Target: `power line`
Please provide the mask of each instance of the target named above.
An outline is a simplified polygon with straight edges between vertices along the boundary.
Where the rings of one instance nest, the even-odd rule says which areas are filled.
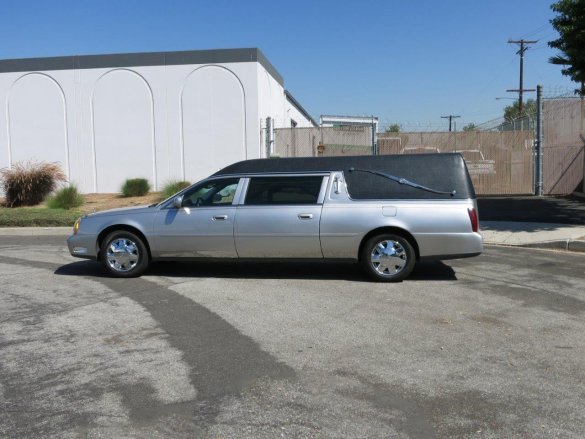
[[[446,116],[441,116],[441,118],[449,119],[449,132],[453,131],[452,130],[452,120],[456,118],[460,118],[462,116],[458,115],[450,115]]]
[[[518,40],[508,40],[508,44],[520,44],[520,49],[516,53],[520,55],[520,64],[519,85],[519,89],[510,89],[505,91],[510,92],[519,92],[519,115],[521,116],[523,112],[523,93],[529,91],[535,91],[535,89],[523,89],[523,72],[524,56],[524,52],[530,48],[526,45],[530,44],[534,44],[538,42],[538,40],[527,40],[522,39]]]

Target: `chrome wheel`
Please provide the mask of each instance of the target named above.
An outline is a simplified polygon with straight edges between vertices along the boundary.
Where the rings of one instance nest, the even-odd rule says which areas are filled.
[[[135,268],[139,261],[140,255],[137,244],[132,240],[125,238],[117,238],[110,242],[107,248],[106,260],[110,268],[117,272],[128,272]]]
[[[373,269],[379,274],[383,276],[394,276],[401,272],[408,263],[408,257],[404,247],[402,246],[400,242],[392,240],[382,240],[375,245],[371,251],[370,260]]]

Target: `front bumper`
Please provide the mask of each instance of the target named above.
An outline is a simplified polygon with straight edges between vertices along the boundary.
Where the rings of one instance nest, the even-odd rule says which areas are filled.
[[[83,258],[88,259],[97,260],[98,256],[97,246],[96,242],[97,237],[93,235],[76,234],[78,235],[72,235],[67,239],[67,243],[70,254],[75,257]]]

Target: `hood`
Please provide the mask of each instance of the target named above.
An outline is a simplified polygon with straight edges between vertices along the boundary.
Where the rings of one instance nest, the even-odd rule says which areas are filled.
[[[149,207],[145,205],[143,206],[139,206],[113,209],[90,213],[86,216],[91,217],[96,217],[112,215],[120,215],[131,214],[133,215],[145,213],[150,213],[155,211],[155,207]]]

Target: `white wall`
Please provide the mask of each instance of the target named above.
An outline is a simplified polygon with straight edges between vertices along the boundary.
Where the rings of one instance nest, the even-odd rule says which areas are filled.
[[[241,62],[216,65],[183,65],[0,73],[0,80],[0,118],[0,168],[19,161],[38,160],[59,162],[82,192],[117,192],[125,178],[146,177],[158,190],[170,179],[199,180],[228,164],[240,160],[262,157],[264,153],[260,138],[260,117],[283,117],[285,109],[283,87],[256,62]],[[259,68],[265,72],[264,82],[271,84],[259,92]]]
[[[291,127],[291,119],[297,123],[297,128],[305,128],[314,126],[310,119],[309,119],[302,113],[298,109],[295,105],[293,105],[285,96],[285,105],[286,113],[288,121],[288,126]]]
[[[258,71],[259,101],[259,108],[260,116],[263,121],[268,117],[272,117],[275,128],[290,128],[292,119],[296,122],[298,127],[312,127],[313,123],[286,99],[284,87],[279,83],[266,71],[262,65],[257,64]]]

